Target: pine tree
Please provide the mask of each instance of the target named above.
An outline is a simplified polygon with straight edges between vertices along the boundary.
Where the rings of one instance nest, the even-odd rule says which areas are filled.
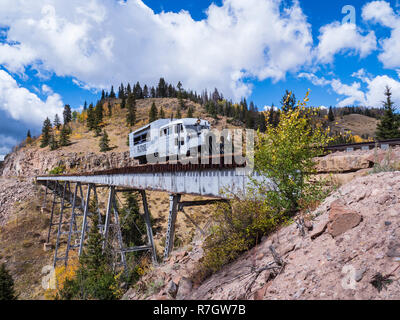
[[[89,106],[87,113],[87,126],[89,130],[92,130],[96,128],[96,118],[93,105],[92,102]]]
[[[87,101],[84,102],[83,110],[86,111],[87,109]]]
[[[131,127],[132,127],[135,125],[136,119],[136,103],[135,98],[133,94],[131,94],[128,96],[127,105],[128,110],[127,115],[127,125]]]
[[[109,140],[107,132],[104,129],[102,137],[99,144],[101,153],[102,152],[106,152],[110,150],[109,144],[110,140]]]
[[[121,109],[125,109],[126,105],[126,101],[125,97],[123,97],[121,103],[121,107],[120,105]]]
[[[193,108],[191,105],[188,109],[187,116],[187,118],[193,118],[193,112],[194,114]]]
[[[156,106],[154,102],[153,101],[151,108],[149,112],[149,123],[156,121],[158,116],[158,111]]]
[[[112,85],[111,90],[109,96],[109,98],[116,98],[116,96],[114,91],[114,87]]]
[[[57,129],[58,130],[60,129],[61,125],[60,119],[59,118],[57,113],[55,116],[55,118],[53,124]]]
[[[103,108],[103,104],[100,100],[96,105],[95,110],[95,121],[96,125],[100,125],[102,123],[103,119],[103,112],[104,112]]]
[[[65,105],[63,113],[64,125],[69,123],[70,121],[71,123],[72,118],[72,114],[70,105],[66,104],[68,105]]]
[[[147,86],[148,85],[144,85],[143,90],[143,98],[148,98],[149,96],[149,90]]]
[[[295,93],[289,92],[287,89],[281,101],[282,109],[283,112],[286,112],[295,108],[296,102],[296,98],[294,94]]]
[[[182,117],[181,113],[180,106],[177,107],[176,117],[177,119],[181,119]]]
[[[112,107],[109,101],[108,104],[108,116],[111,117],[112,115]]]
[[[42,130],[42,134],[41,143],[40,147],[43,148],[49,145],[52,128],[51,123],[49,118],[46,118],[43,124]]]
[[[101,127],[98,125],[96,125],[95,130],[94,128],[95,132],[95,135],[93,136],[97,137],[101,135],[102,131],[101,132]]]
[[[99,231],[98,220],[97,218],[93,218],[91,227],[88,236],[88,242],[79,260],[79,267],[77,272],[77,276],[75,288],[80,288],[72,293],[82,299],[112,300],[116,298],[112,288],[116,286],[116,281],[112,271],[110,255],[108,250],[103,250],[103,238]]]
[[[31,134],[30,130],[27,131],[26,142],[27,144],[31,144],[32,140]]]
[[[165,119],[165,113],[162,106],[160,107],[159,116],[160,119]]]
[[[70,128],[67,127],[69,126],[64,125],[61,130],[60,135],[60,140],[59,142],[60,146],[68,146],[70,143],[70,137],[69,139],[70,133]]]
[[[383,102],[384,106],[384,114],[381,118],[379,124],[378,122],[376,134],[378,140],[383,140],[397,138],[400,136],[399,127],[399,123],[394,113],[395,109],[393,102],[391,99],[391,94],[392,96],[391,90],[387,85],[386,88],[385,95],[387,100]]]
[[[16,297],[14,289],[14,282],[12,277],[7,269],[6,270],[5,264],[1,264],[0,269],[0,301],[3,300],[16,300]]]
[[[51,151],[55,150],[59,148],[59,144],[56,138],[54,133],[53,132],[50,136],[49,145]]]
[[[335,118],[332,107],[331,105],[329,108],[328,116],[328,120],[331,122],[332,122],[336,119]]]

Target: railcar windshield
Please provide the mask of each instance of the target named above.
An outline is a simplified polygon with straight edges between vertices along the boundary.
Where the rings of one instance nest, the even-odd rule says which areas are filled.
[[[185,127],[188,131],[189,130],[200,132],[202,130],[211,128],[207,125],[201,125],[197,124],[195,125],[185,125]]]

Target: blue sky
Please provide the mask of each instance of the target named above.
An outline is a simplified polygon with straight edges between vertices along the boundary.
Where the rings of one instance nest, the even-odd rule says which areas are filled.
[[[55,112],[60,114],[64,104],[69,104],[74,108],[80,108],[85,100],[89,103],[97,100],[102,89],[128,81],[155,85],[161,76],[175,84],[180,80],[186,88],[197,90],[219,88],[225,96],[237,101],[243,96],[252,101],[261,109],[272,104],[278,105],[285,88],[293,91],[299,99],[311,88],[311,103],[316,106],[336,106],[353,105],[380,106],[385,85],[392,86],[394,101],[400,106],[400,30],[399,1],[363,1],[341,0],[324,1],[306,0],[227,0],[210,1],[188,0],[184,1],[140,0],[117,1],[111,0],[65,1],[39,0],[26,3],[21,0],[0,0],[0,154],[7,153],[14,144],[24,138],[29,128],[35,135],[40,133],[41,123],[47,115],[53,120]],[[354,9],[354,19],[343,23],[342,19],[353,11],[341,12],[346,5]]]

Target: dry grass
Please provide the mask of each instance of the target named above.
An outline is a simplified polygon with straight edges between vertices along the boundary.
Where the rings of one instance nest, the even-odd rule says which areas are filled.
[[[48,215],[40,213],[39,201],[39,197],[32,197],[32,200],[24,203],[16,204],[13,219],[0,229],[0,260],[6,263],[14,279],[16,292],[19,294],[19,299],[43,299],[44,290],[41,288],[42,276],[41,271],[44,266],[51,264],[53,253],[52,251],[45,252],[43,248],[49,223]]]
[[[331,129],[332,132],[338,131],[340,132],[351,131],[353,135],[359,135],[357,136],[367,135],[370,137],[374,137],[378,121],[377,119],[358,114],[349,114],[351,115],[346,115],[341,118],[337,116]]]

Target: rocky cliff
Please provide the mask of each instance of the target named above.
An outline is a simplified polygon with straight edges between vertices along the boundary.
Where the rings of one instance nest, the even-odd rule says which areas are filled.
[[[216,299],[254,299],[258,300],[295,299],[400,299],[400,172],[373,174],[358,178],[343,186],[326,199],[323,204],[312,213],[303,234],[294,223],[263,239],[260,244],[212,276],[203,283],[199,283],[194,272],[202,258],[201,241],[194,242],[192,246],[174,253],[165,264],[157,268],[143,278],[141,282],[127,292],[124,299],[193,299],[197,300]],[[271,248],[275,249],[280,261],[272,253]]]
[[[137,162],[129,157],[129,151],[120,153],[112,152],[98,154],[91,152],[86,153],[82,152],[77,153],[73,152],[66,153],[61,150],[46,152],[37,148],[24,148],[8,155],[1,169],[0,174],[6,177],[32,177],[43,174],[48,174],[53,168],[63,166],[66,172],[89,172],[114,168],[118,168],[135,165]]]

